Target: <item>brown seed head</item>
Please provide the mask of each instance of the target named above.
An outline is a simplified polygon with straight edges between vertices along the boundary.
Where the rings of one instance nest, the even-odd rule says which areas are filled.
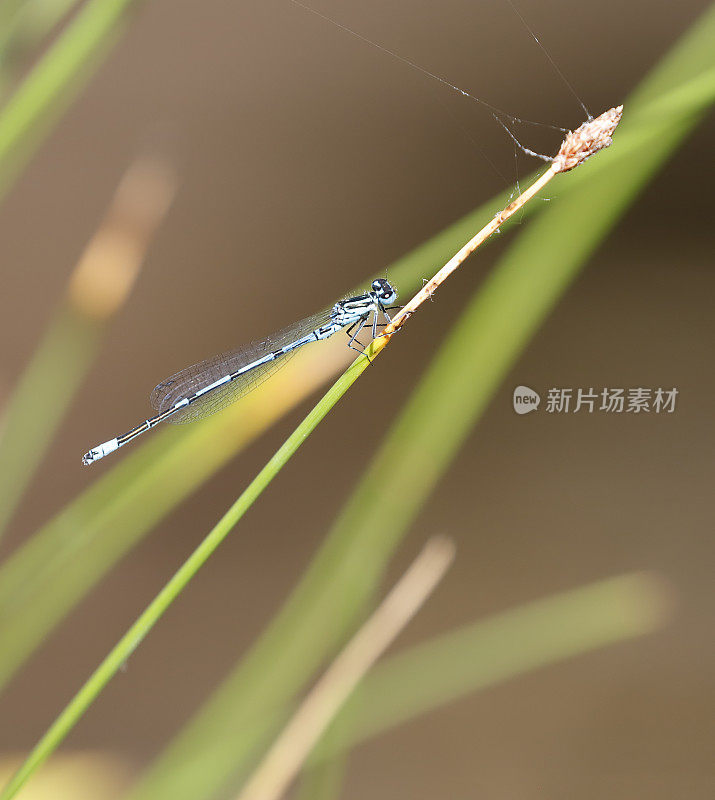
[[[584,123],[577,129],[567,135],[554,161],[555,171],[562,172],[569,171],[577,166],[600,150],[609,146],[612,142],[612,135],[620,121],[622,115],[623,105],[610,109],[594,119]]]

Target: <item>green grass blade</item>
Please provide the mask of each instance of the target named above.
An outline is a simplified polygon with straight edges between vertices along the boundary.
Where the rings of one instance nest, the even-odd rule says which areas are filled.
[[[455,700],[534,670],[653,632],[669,621],[672,603],[669,588],[656,576],[649,573],[631,573],[600,581],[520,606],[448,632],[383,660],[369,673],[321,739],[306,765],[304,777],[305,791],[299,797],[332,799],[339,796],[339,780],[347,752],[357,744]]]
[[[321,746],[318,745],[320,756],[310,761],[305,767],[300,776],[300,783],[295,795],[296,800],[333,800],[340,797],[346,769],[347,758],[345,752],[336,753],[335,748],[331,748],[329,752],[322,753]]]
[[[81,89],[102,57],[119,34],[126,12],[136,0],[88,0],[71,23],[46,53],[0,112],[0,198],[4,194],[61,113]]]
[[[35,470],[42,460],[66,410],[91,364],[97,351],[102,333],[111,319],[128,299],[142,265],[147,247],[172,200],[174,189],[173,173],[154,159],[136,159],[123,176],[105,215],[71,273],[58,308],[0,416],[0,522],[1,536]],[[108,281],[108,268],[114,280]]]
[[[454,630],[386,659],[369,674],[315,751],[313,763],[336,755],[362,741],[472,692],[489,687],[527,672],[611,645],[648,634],[661,627],[669,619],[671,608],[670,592],[658,577],[647,573],[632,573],[607,579],[536,601]]]
[[[12,77],[11,72],[14,63],[30,54],[69,12],[71,8],[77,4],[78,0],[5,0],[0,6],[0,96]]]
[[[291,435],[212,530],[177,571],[99,666],[54,722],[0,794],[0,800],[8,800],[16,795],[29,778],[59,745],[92,703],[195,574],[221,543],[244,514],[319,423],[369,364],[367,357],[359,357],[335,383]]]
[[[0,538],[27,485],[41,460],[62,417],[97,350],[99,330],[95,321],[76,313],[73,309],[65,307],[55,316],[21,378],[0,418],[0,473],[3,477],[0,483]]]
[[[337,647],[345,631],[358,616],[392,553],[503,377],[590,254],[640,188],[666,160],[715,96],[711,41],[715,35],[715,14],[711,9],[668,56],[628,104],[613,147],[558,184],[560,195],[528,226],[455,327],[296,590],[251,651],[129,795],[134,800],[193,800],[210,797],[228,782],[243,775],[293,696],[303,687],[322,660]]]
[[[330,350],[319,360],[308,352],[302,362],[299,354],[274,380],[270,394],[261,387],[238,405],[196,427],[169,426],[127,455],[54,518],[0,567],[0,686],[5,684],[59,621],[147,531],[243,447],[312,391],[316,382],[326,380],[344,359],[344,345],[340,351]]]

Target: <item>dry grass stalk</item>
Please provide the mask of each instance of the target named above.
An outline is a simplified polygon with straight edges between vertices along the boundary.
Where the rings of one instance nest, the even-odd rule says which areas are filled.
[[[612,141],[612,136],[621,118],[623,106],[618,106],[610,109],[599,116],[582,124],[577,130],[569,133],[565,138],[558,153],[545,173],[541,176],[526,190],[500,212],[450,259],[395,316],[392,321],[384,330],[382,336],[375,340],[370,355],[376,354],[386,345],[392,335],[404,324],[407,319],[422,303],[431,298],[438,287],[482,244],[504,223],[545,187],[556,174],[572,170],[600,150],[609,146]]]
[[[335,659],[301,704],[240,793],[239,800],[276,800],[283,795],[322,734],[363,677],[423,604],[444,575],[454,556],[454,544],[449,540],[440,537],[430,540],[406,572],[372,615]]]

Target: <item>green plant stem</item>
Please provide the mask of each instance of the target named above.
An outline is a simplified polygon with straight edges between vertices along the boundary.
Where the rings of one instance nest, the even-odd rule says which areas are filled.
[[[226,537],[235,525],[313,430],[365,369],[369,362],[365,357],[359,357],[337,381],[275,454],[207,536],[177,571],[102,662],[50,727],[0,794],[0,800],[8,800],[16,795],[31,775],[57,747],[106,685],[200,568]]]
[[[196,426],[168,426],[119,461],[0,566],[0,686],[6,683],[54,626],[124,554],[152,526],[279,417],[302,401],[318,382],[326,381],[345,358],[343,344],[339,351],[328,348],[327,352],[299,355],[270,383],[259,388],[238,405]]]

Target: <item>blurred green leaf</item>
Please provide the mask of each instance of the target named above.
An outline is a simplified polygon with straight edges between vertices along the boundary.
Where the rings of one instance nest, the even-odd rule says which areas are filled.
[[[79,0],[4,0],[0,5],[0,96],[4,88],[12,79],[14,62],[29,58],[33,52]]]
[[[653,632],[667,622],[671,613],[670,589],[656,576],[646,573],[630,573],[591,584],[536,601],[454,630],[388,658],[374,669],[337,719],[334,728],[326,734],[315,754],[317,759],[329,758],[363,740],[476,690],[485,688],[538,668]]]
[[[94,358],[102,334],[108,322],[129,297],[157,225],[161,222],[172,200],[174,191],[173,172],[154,158],[143,157],[134,160],[122,177],[106,212],[69,276],[58,308],[12,392],[0,418],[0,530],[1,536],[35,470],[42,461],[65,412]],[[26,579],[33,580],[35,570],[30,570]]]
[[[347,763],[347,757],[345,752],[336,753],[333,747],[324,753],[320,744],[316,748],[320,756],[310,761],[303,770],[300,777],[300,784],[295,796],[297,800],[333,800],[340,796]]]
[[[533,670],[652,632],[667,623],[672,611],[671,591],[658,576],[648,573],[631,573],[600,581],[520,606],[448,632],[385,659],[376,665],[344,707],[313,751],[305,769],[305,800],[319,797],[328,800],[339,796],[339,781],[349,749],[367,739],[450,702]]]
[[[119,35],[128,9],[137,0],[88,0],[8,101],[0,113],[0,197],[3,196],[58,117],[89,79],[101,58]]]
[[[3,477],[0,487],[0,538],[28,482],[42,458],[53,434],[97,350],[97,323],[76,313],[72,308],[63,307],[52,321],[0,417],[0,473]]]

